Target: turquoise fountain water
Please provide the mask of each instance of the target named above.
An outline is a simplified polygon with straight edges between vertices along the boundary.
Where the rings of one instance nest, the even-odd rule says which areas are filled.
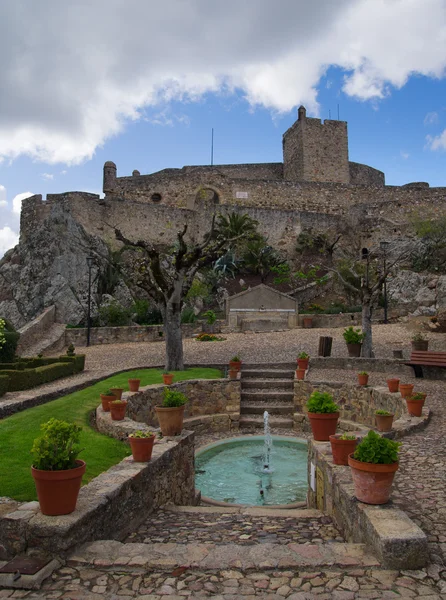
[[[265,435],[236,438],[213,444],[196,454],[196,487],[202,494],[215,500],[231,503],[253,505],[271,505],[288,504],[305,500],[307,489],[307,443],[303,440],[281,436],[271,436],[269,429],[269,420],[267,412],[264,416]]]

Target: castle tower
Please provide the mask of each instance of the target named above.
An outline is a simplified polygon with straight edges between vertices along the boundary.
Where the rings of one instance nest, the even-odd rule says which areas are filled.
[[[116,186],[117,170],[116,164],[112,161],[108,161],[104,163],[103,172],[103,191],[105,194],[113,192]]]
[[[294,181],[350,183],[350,178],[348,154],[348,146],[347,123],[343,121],[327,120],[323,123],[318,119],[306,117],[306,107],[300,106],[298,110],[298,120],[283,134],[283,149],[284,179]]]

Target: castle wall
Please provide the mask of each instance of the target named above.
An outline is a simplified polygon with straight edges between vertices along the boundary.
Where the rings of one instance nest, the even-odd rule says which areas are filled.
[[[384,173],[367,165],[354,162],[349,162],[350,184],[355,185],[370,185],[379,187],[385,185],[385,177]]]

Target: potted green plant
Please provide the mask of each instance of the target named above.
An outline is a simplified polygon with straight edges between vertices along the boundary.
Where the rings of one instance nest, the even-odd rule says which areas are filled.
[[[52,418],[48,422],[41,424],[42,436],[34,440],[31,452],[34,456],[31,472],[34,479],[41,512],[50,516],[69,514],[75,510],[78,495],[81,485],[81,481],[86,469],[85,462],[77,458],[82,450],[79,445],[81,427],[76,424],[66,422]]]
[[[301,352],[298,356],[297,362],[298,366],[298,369],[302,369],[307,370],[308,368],[310,355],[305,352]]]
[[[122,399],[122,394],[124,390],[123,388],[115,387],[111,387],[110,390],[114,396],[116,396],[117,399]]]
[[[399,391],[399,386],[400,380],[397,378],[391,378],[387,380],[387,384],[388,386],[389,392],[394,393]]]
[[[162,405],[155,407],[161,430],[163,436],[173,436],[181,433],[183,425],[184,411],[184,406],[188,400],[185,394],[169,388],[164,388]]]
[[[238,355],[234,355],[229,362],[229,368],[232,370],[240,371],[241,369],[241,363],[242,365],[241,357]]]
[[[170,385],[173,383],[174,375],[167,370],[163,370],[162,376],[163,380],[163,383],[166,385]]]
[[[333,396],[327,392],[314,391],[310,396],[307,402],[306,407],[312,430],[315,441],[328,441],[330,435],[335,435],[337,424],[339,417],[339,407],[333,401]]]
[[[131,447],[133,460],[136,462],[146,462],[150,461],[155,441],[155,435],[150,431],[144,431],[138,430],[128,435],[129,442]]]
[[[354,452],[358,441],[357,436],[346,433],[341,434],[330,435],[329,438],[332,450],[332,455],[334,464],[348,466],[348,456]]]
[[[415,384],[401,384],[400,382],[399,386],[399,390],[401,394],[402,397],[405,398],[412,396],[414,385]]]
[[[215,333],[215,323],[217,319],[216,313],[212,310],[207,310],[203,315],[203,317],[207,320],[202,325],[202,331],[205,333]]]
[[[111,419],[115,421],[119,421],[124,419],[127,405],[127,401],[118,399],[114,400],[109,403],[111,416]]]
[[[424,405],[425,401],[426,395],[425,393],[418,392],[405,398],[409,414],[412,416],[421,417],[422,415],[422,409]]]
[[[132,379],[128,379],[129,391],[132,392],[138,392],[139,390],[141,380],[136,378],[130,378]]]
[[[100,395],[102,407],[105,412],[109,412],[110,408],[109,406],[110,402],[116,400],[116,397],[110,389],[109,389],[100,394]]]
[[[415,334],[414,334],[412,338],[411,344],[413,352],[414,351],[427,351],[428,349],[429,342],[427,338],[420,332],[419,332]]]
[[[354,453],[349,456],[348,461],[352,474],[356,498],[361,502],[376,505],[384,504],[388,502],[395,473],[399,467],[398,454],[401,443],[382,437],[371,429],[367,436],[358,444]]]
[[[349,357],[360,357],[361,353],[362,342],[363,342],[365,335],[359,328],[354,328],[352,325],[344,329],[343,336],[347,346]]]
[[[66,352],[67,356],[75,356],[75,346],[71,343],[68,347]]]
[[[369,375],[366,371],[362,371],[358,373],[358,381],[359,385],[363,386],[367,386],[369,377]]]
[[[391,431],[394,417],[394,414],[388,411],[381,409],[375,410],[375,416],[377,428],[380,432],[386,432]]]

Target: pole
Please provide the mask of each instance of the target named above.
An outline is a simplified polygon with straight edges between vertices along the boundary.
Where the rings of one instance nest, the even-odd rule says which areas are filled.
[[[89,277],[88,278],[88,296],[87,319],[87,344],[86,342],[87,347],[90,346],[90,341],[91,319],[91,273],[92,265],[88,264]]]
[[[214,128],[212,128],[211,137],[211,166],[213,166],[213,155],[214,137]]]
[[[387,292],[387,288],[386,281],[387,277],[386,268],[386,253],[384,252],[384,282],[383,286],[384,298],[384,323],[387,324],[388,322],[388,311]]]

